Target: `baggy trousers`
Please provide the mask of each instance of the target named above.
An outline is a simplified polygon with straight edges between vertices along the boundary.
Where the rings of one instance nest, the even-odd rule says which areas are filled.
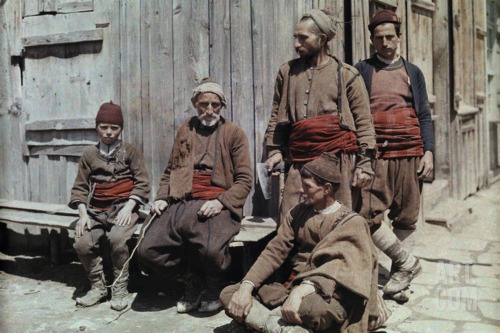
[[[343,331],[348,325],[354,331],[366,331],[367,321],[367,316],[364,312],[366,306],[361,299],[350,295],[352,297],[345,297],[342,305],[337,299],[333,298],[328,302],[323,299],[319,294],[313,293],[303,298],[298,313],[303,322],[302,326],[312,329],[315,331],[320,331],[328,329],[328,332],[336,332]],[[271,310],[276,307],[282,305],[289,295],[290,290],[286,288],[280,283],[273,283],[270,285],[263,285],[257,292],[256,299]],[[226,311],[233,295],[239,288],[241,283],[226,287],[220,294],[220,299]],[[362,330],[357,330],[353,327],[360,328],[361,326]],[[272,312],[276,315],[276,310]]]
[[[139,217],[136,211],[132,213],[132,219],[129,225],[121,227],[114,224],[114,221],[118,213],[126,203],[122,203],[117,205],[113,205],[109,211],[101,211],[90,209],[87,210],[92,223],[91,230],[85,229],[82,237],[75,237],[74,247],[79,258],[83,266],[88,273],[95,272],[99,272],[103,270],[103,261],[100,255],[100,243],[105,236],[111,253],[111,258],[114,272],[120,271],[130,256],[129,249],[127,243],[131,238],[136,229],[136,223]]]
[[[415,230],[418,218],[420,205],[420,195],[422,187],[422,181],[419,180],[417,173],[420,160],[420,157],[407,157],[403,158],[378,159],[374,163],[375,176],[371,185],[362,189],[359,210],[359,214],[369,221],[372,230],[376,230],[382,221],[384,212],[389,209],[388,217],[394,222],[392,224],[395,229],[406,230]]]
[[[229,244],[240,229],[240,223],[234,219],[229,210],[224,209],[216,216],[206,219],[200,218],[197,213],[205,201],[201,200],[191,200],[178,202],[168,206],[166,210],[158,217],[153,220],[145,232],[144,237],[138,249],[138,253],[141,266],[145,269],[169,278],[181,272],[186,268],[198,273],[204,273],[206,278],[218,280],[222,278],[224,273],[229,267],[231,259],[229,252]],[[147,220],[145,226],[151,221]]]

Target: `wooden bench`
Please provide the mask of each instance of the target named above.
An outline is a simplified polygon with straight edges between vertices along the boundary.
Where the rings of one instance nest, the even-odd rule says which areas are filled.
[[[41,227],[49,229],[61,229],[74,230],[79,217],[77,210],[70,209],[68,206],[60,204],[51,204],[31,202],[0,199],[0,222],[5,223],[14,223]],[[255,244],[274,233],[277,225],[275,219],[264,217],[247,216],[242,220],[240,232],[235,236],[234,241],[230,243],[230,247],[235,248],[241,247],[243,251],[242,268],[246,272],[252,263],[251,246]],[[53,230],[49,233],[50,237],[50,256],[53,263],[59,263],[60,245],[58,230]],[[148,211],[140,210],[140,219],[135,235],[138,236],[144,220],[148,214]]]

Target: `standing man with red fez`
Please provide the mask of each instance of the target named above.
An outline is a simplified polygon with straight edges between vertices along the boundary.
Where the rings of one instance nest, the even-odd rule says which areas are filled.
[[[375,249],[370,239],[369,227],[366,220],[335,199],[343,180],[340,168],[340,159],[333,153],[325,153],[316,159],[305,164],[300,171],[303,201],[290,210],[278,229],[277,234],[269,243],[241,282],[225,288],[220,296],[228,315],[251,329],[266,333],[327,331],[332,332],[367,332],[370,313],[380,316],[377,300],[377,262]],[[289,267],[286,279],[279,281],[269,280],[275,271],[283,266]],[[234,322],[232,328],[236,331],[238,325]],[[380,323],[385,322],[386,317],[380,319]]]
[[[223,287],[227,284],[225,274],[231,260],[229,252],[229,243],[239,231],[243,212],[243,207],[252,185],[252,172],[248,139],[243,130],[235,124],[224,119],[220,114],[221,109],[226,106],[226,98],[219,84],[206,81],[194,89],[191,102],[199,114],[186,120],[179,129],[174,142],[167,167],[162,177],[157,195],[151,212],[161,215],[152,221],[138,250],[143,268],[161,274],[166,278],[180,274],[185,287],[184,295],[177,305],[177,313],[183,313],[195,310],[203,312],[217,311],[221,306],[218,296]]]
[[[120,312],[128,306],[127,287],[129,272],[127,261],[129,257],[128,241],[135,231],[139,205],[147,204],[150,188],[148,176],[141,151],[134,146],[123,142],[119,139],[123,126],[123,119],[121,107],[111,102],[102,104],[96,116],[96,128],[99,139],[98,144],[87,148],[80,159],[77,176],[72,189],[69,206],[74,209],[78,209],[80,217],[75,228],[75,250],[91,281],[91,288],[86,295],[76,300],[79,306],[93,306],[108,296],[103,270],[103,262],[99,246],[101,240],[106,239],[109,245],[115,280],[112,287],[111,308]]]
[[[290,209],[299,202],[301,188],[300,179],[300,169],[303,164],[316,158],[324,152],[333,152],[339,156],[343,181],[337,195],[337,199],[348,207],[352,206],[351,188],[367,186],[371,181],[373,173],[370,162],[375,152],[375,136],[366,89],[362,79],[354,68],[346,64],[329,54],[327,42],[336,35],[336,23],[327,11],[315,9],[302,16],[295,29],[295,48],[300,58],[289,61],[280,67],[275,84],[272,113],[266,132],[266,142],[268,154],[267,162],[269,171],[278,163],[285,159],[292,163],[287,176],[279,219],[282,221]]]
[[[384,293],[400,301],[408,301],[408,296],[404,291],[415,276],[421,272],[421,264],[409,251],[414,243],[416,225],[419,213],[422,179],[430,174],[433,168],[434,137],[425,80],[420,69],[397,54],[401,39],[400,25],[402,20],[391,10],[381,10],[373,16],[368,27],[370,31],[370,38],[376,50],[376,55],[355,65],[363,77],[370,97],[370,106],[377,136],[378,153],[374,168],[375,176],[373,184],[362,191],[362,205],[360,214],[372,222],[372,238],[376,246],[391,258],[392,264],[390,280],[383,288]],[[394,231],[382,222],[383,214],[388,208]]]

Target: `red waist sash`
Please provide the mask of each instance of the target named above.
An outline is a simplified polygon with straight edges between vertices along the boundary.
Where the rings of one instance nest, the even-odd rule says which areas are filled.
[[[292,162],[305,162],[313,160],[325,152],[331,152],[336,153],[341,152],[356,152],[358,148],[356,136],[352,131],[340,128],[339,117],[331,114],[326,114],[312,118],[299,121],[293,124],[289,140],[289,149]]]
[[[192,198],[194,199],[207,200],[211,200],[216,198],[218,194],[225,192],[225,189],[212,185],[211,180],[211,175],[208,173],[196,172],[193,174],[192,193]]]
[[[114,182],[100,183],[95,183],[95,187],[93,195],[90,201],[90,208],[105,211],[110,209],[114,201],[126,199],[130,196],[133,189],[134,183],[132,179],[128,178],[125,178]]]
[[[414,108],[401,108],[385,111],[376,112],[372,114],[377,137],[378,157],[387,158],[402,157],[419,156],[423,156],[423,142],[421,138],[419,122]],[[387,140],[387,144],[384,144]]]

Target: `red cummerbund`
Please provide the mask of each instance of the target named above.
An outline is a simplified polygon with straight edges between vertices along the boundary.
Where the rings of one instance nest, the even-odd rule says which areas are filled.
[[[192,191],[192,198],[194,199],[207,200],[211,200],[216,198],[218,194],[225,192],[225,189],[212,185],[211,180],[211,174],[202,172],[194,172],[193,176]]]
[[[110,210],[112,203],[118,200],[123,200],[129,198],[133,189],[134,183],[131,178],[125,178],[113,182],[99,183],[95,183],[95,187],[93,195],[90,202],[90,208],[106,211],[105,210]]]

